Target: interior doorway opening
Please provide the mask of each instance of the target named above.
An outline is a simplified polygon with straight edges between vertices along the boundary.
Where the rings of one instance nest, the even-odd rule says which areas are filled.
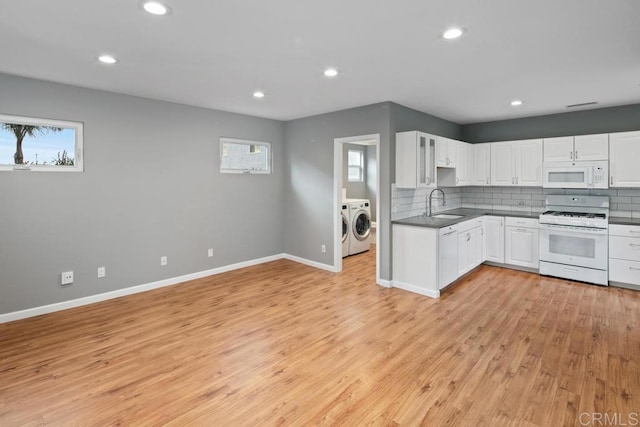
[[[379,234],[377,230],[377,222],[380,216],[379,192],[380,186],[379,162],[380,146],[380,134],[375,134],[338,138],[334,139],[334,269],[337,273],[343,270],[343,252],[349,256],[356,256],[361,253],[367,253],[363,239],[365,233],[367,213],[369,217],[369,233],[367,237],[367,243],[375,245],[369,252],[375,252],[376,276],[376,283],[380,283],[380,267]],[[349,244],[350,250],[344,251],[344,231],[343,212],[346,205],[348,239],[354,239],[355,245]]]

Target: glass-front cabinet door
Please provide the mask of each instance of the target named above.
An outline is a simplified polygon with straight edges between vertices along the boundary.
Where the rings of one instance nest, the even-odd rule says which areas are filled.
[[[409,131],[396,133],[396,186],[399,188],[412,188],[435,187],[435,167],[436,161],[435,156],[436,136],[431,135],[417,131]]]

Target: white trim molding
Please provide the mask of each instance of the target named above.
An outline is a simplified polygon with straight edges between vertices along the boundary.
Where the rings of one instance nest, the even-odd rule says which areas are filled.
[[[380,286],[388,288],[393,288],[392,283],[391,281],[379,278],[377,280],[377,284]]]
[[[3,314],[0,314],[0,324],[59,311],[91,304],[108,300],[177,284],[219,274],[230,271],[278,260],[285,259],[319,269],[335,272],[335,267],[288,254],[278,254],[276,255],[240,262],[216,268],[144,284],[80,298],[17,311]]]
[[[283,258],[289,260],[302,264],[331,272],[336,272],[336,268],[333,266],[321,263],[307,259],[288,254],[283,254]]]
[[[420,294],[428,297],[435,298],[439,298],[440,294],[439,290],[433,290],[427,289],[413,285],[394,280],[391,283],[393,287]]]

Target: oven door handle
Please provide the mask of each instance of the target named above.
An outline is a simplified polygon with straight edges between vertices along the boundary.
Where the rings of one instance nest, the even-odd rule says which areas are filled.
[[[609,233],[607,229],[594,228],[586,227],[577,229],[570,226],[555,225],[542,223],[544,224],[539,224],[539,228],[542,230],[555,231],[560,233],[583,234],[600,235],[605,236]]]

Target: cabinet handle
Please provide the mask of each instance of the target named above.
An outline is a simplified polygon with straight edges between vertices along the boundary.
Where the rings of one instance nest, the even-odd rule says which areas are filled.
[[[640,244],[629,243],[629,246],[635,248],[640,247]]]
[[[481,228],[481,235],[484,235],[484,230],[485,229]]]
[[[610,185],[613,185],[614,178],[613,175],[610,177]]]
[[[637,268],[629,266],[630,271],[631,270],[640,271],[640,268]]]
[[[486,179],[486,183],[489,184],[490,182],[490,180],[488,176]]]
[[[573,160],[573,151],[571,151],[570,154],[570,159]]]
[[[516,177],[516,184],[519,184],[519,179],[520,178]]]
[[[456,184],[460,183],[459,182],[459,177],[456,177]]]
[[[576,149],[575,154],[575,159],[578,160],[578,152]]]
[[[640,231],[633,230],[629,230],[629,233],[636,233],[636,234],[640,233]]]
[[[443,234],[443,236],[446,236],[452,234],[458,230],[454,230]]]
[[[467,233],[467,239],[466,240],[467,242],[470,241],[471,238],[470,233]]]
[[[515,184],[515,177],[512,177],[512,184]]]

